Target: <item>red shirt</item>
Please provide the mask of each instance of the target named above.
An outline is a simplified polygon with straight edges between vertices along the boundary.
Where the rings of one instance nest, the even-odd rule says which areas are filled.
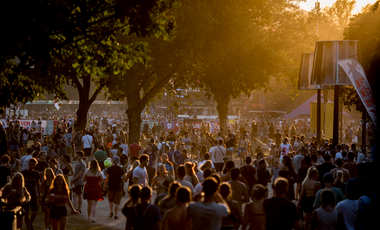
[[[68,195],[66,191],[65,190],[59,191],[58,192],[55,188],[49,190],[48,195],[49,195],[54,198],[52,205],[63,205],[67,203],[68,199]]]
[[[140,145],[136,144],[131,144],[129,147],[130,153],[130,157],[138,157],[139,155],[139,151],[142,149]]]

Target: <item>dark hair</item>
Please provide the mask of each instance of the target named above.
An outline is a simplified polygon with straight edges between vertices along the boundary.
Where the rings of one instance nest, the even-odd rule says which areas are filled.
[[[314,154],[313,155],[312,153],[311,158],[313,162],[317,162],[318,158],[318,156]]]
[[[227,161],[225,168],[230,169],[234,168],[235,167],[235,163],[234,162],[230,160],[231,161]]]
[[[209,153],[205,153],[204,155],[204,159],[207,160],[211,159],[210,158],[210,154]]]
[[[212,177],[215,179],[218,184],[218,187],[221,182],[221,178],[220,175],[216,173],[212,173],[211,176]]]
[[[325,184],[328,183],[333,183],[334,179],[332,174],[330,173],[325,173],[323,176],[323,181]]]
[[[289,184],[287,179],[282,177],[279,177],[275,180],[274,185],[274,190],[276,194],[276,196],[281,196],[287,193],[287,192],[289,188]]]
[[[230,171],[231,179],[233,180],[237,180],[240,174],[240,170],[237,168],[232,168]]]
[[[149,156],[147,154],[143,154],[141,155],[140,155],[139,159],[140,163],[143,161],[145,161],[149,159]]]
[[[134,138],[133,141],[135,143],[139,142],[138,141],[137,138]]]
[[[322,208],[326,207],[327,205],[332,204],[334,208],[335,204],[335,197],[334,193],[330,190],[326,189],[327,190],[322,191],[321,196],[321,200]]]
[[[71,163],[71,158],[69,154],[64,154],[63,157],[65,159],[67,163]]]
[[[178,177],[182,177],[181,178],[185,176],[186,175],[185,166],[184,165],[180,165],[178,168],[177,173]]]
[[[132,200],[138,200],[140,196],[141,186],[137,184],[133,184],[135,185],[131,185],[129,188],[129,194]]]
[[[191,193],[189,188],[181,186],[182,187],[177,188],[176,193],[177,202],[180,203],[186,203],[191,201]]]
[[[340,151],[342,149],[341,145],[336,145],[336,149],[337,147]]]
[[[220,144],[218,145],[222,145],[223,143],[223,139],[219,139],[218,143]]]
[[[230,194],[232,193],[230,184],[229,184],[225,182],[221,184],[219,188],[219,192],[221,196],[225,199],[227,199]]]
[[[36,149],[34,152],[33,150],[32,156],[33,158],[37,158],[39,154],[39,153]]]
[[[307,165],[311,165],[312,157],[306,156],[305,155],[303,162],[303,163]],[[316,155],[313,156],[318,157]]]
[[[54,163],[52,164],[58,165],[58,161],[55,159],[51,159],[50,158],[49,163]]]
[[[290,169],[288,170],[292,172],[294,171],[291,159],[289,156],[284,156],[283,158],[283,162],[284,166],[286,166]]]
[[[104,151],[104,147],[103,146],[99,146],[98,148],[103,151]]]
[[[32,157],[31,159],[30,157],[29,163],[33,163],[33,162],[37,164],[39,162],[35,159],[37,158]]]
[[[252,157],[251,156],[247,156],[245,160],[247,164],[250,164],[252,161]]]
[[[329,161],[330,161],[331,157],[331,155],[329,154],[325,154],[323,157],[326,162]]]
[[[343,160],[340,158],[339,157],[336,161],[337,166],[338,165],[342,165],[343,164]]]
[[[10,157],[7,155],[3,155],[1,158],[1,163],[4,164],[9,162],[10,161]]]
[[[218,184],[216,180],[212,177],[210,177],[206,179],[205,180],[203,184],[203,191],[205,194],[205,196],[210,196],[214,195],[218,188]]]
[[[206,178],[210,176],[211,176],[212,172],[211,169],[207,169],[203,171],[203,175],[205,179]]]
[[[80,158],[83,158],[84,156],[84,152],[80,150],[81,151],[77,151],[76,154],[79,155]]]
[[[354,156],[355,157],[353,152],[348,152],[348,153],[347,157],[351,160],[354,160]]]
[[[152,189],[150,187],[146,186],[142,188],[140,194],[141,201],[142,200],[146,200],[150,198],[152,193]]]
[[[180,184],[178,182],[174,181],[174,182],[170,184],[169,188],[169,192],[170,196],[175,196],[177,190],[180,186]]]

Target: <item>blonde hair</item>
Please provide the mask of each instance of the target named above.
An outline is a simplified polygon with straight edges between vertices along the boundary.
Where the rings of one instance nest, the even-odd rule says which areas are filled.
[[[62,184],[63,182],[62,186],[63,188],[66,192],[69,197],[70,193],[70,190],[63,175],[59,174],[54,178],[52,185],[50,187],[49,191],[51,191],[53,189],[57,188],[56,182],[58,178],[62,178],[63,181]]]
[[[312,179],[312,176],[316,173],[318,173],[318,170],[314,167],[310,167],[307,172],[307,175],[302,183],[303,184],[307,182],[308,180]]]

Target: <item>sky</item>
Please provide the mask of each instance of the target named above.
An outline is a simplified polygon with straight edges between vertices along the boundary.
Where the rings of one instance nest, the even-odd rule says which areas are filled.
[[[370,3],[372,4],[376,2],[378,0],[356,0],[356,5],[353,11],[353,14],[355,14],[361,11],[362,7],[365,6]],[[315,7],[315,2],[318,0],[306,0],[306,2],[302,2],[299,4],[301,8],[306,10],[309,11],[313,8]],[[322,9],[327,6],[332,6],[332,4],[337,0],[319,0],[321,8]]]

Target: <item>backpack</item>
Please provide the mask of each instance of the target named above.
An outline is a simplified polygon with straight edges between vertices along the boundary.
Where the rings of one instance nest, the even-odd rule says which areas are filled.
[[[77,134],[76,132],[75,139],[75,145],[77,146],[81,145],[82,141],[82,134],[78,132]]]

